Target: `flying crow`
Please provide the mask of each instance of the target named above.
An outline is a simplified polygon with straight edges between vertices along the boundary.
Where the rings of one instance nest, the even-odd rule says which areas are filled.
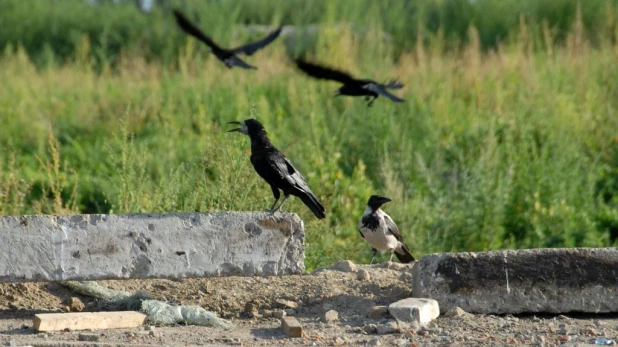
[[[382,252],[389,250],[391,253],[389,261],[392,261],[393,252],[402,263],[408,263],[415,260],[408,247],[403,241],[402,235],[390,216],[379,208],[385,203],[391,201],[391,199],[378,195],[373,195],[368,199],[367,207],[360,220],[358,226],[361,236],[372,246],[372,256],[371,263],[373,263],[378,250]]]
[[[282,28],[280,27],[261,40],[231,49],[226,49],[219,46],[186,18],[180,11],[174,9],[174,15],[178,24],[186,33],[195,37],[210,47],[213,54],[229,68],[236,66],[247,69],[257,69],[257,68],[248,64],[239,58],[236,54],[245,54],[250,56],[258,50],[268,45],[278,37]]]
[[[273,213],[280,209],[289,196],[292,195],[299,197],[308,208],[314,213],[317,218],[321,219],[325,218],[324,208],[320,203],[309,187],[305,179],[302,175],[283,154],[274,147],[270,141],[264,128],[261,123],[254,119],[248,119],[242,122],[236,121],[227,122],[230,124],[236,124],[242,127],[227,131],[232,132],[236,131],[248,136],[251,141],[251,153],[250,160],[258,174],[271,186],[275,201],[268,211]],[[280,197],[280,189],[284,195],[283,201],[275,208]]]
[[[375,81],[367,79],[355,79],[347,73],[330,68],[307,62],[297,58],[296,63],[298,68],[310,76],[319,79],[324,79],[337,81],[343,84],[334,94],[336,96],[342,95],[355,96],[365,96],[365,100],[369,101],[367,105],[370,107],[380,94],[396,102],[403,102],[404,100],[390,93],[387,89],[400,89],[404,85],[396,80],[392,80],[385,84],[381,84]]]

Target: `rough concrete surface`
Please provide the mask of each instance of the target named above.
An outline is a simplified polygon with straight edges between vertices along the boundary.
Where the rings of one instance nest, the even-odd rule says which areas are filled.
[[[394,302],[388,306],[388,311],[395,320],[409,323],[414,322],[419,324],[419,326],[424,326],[440,316],[439,304],[436,300],[423,298],[407,298]]]
[[[50,216],[43,215],[8,217],[0,217],[0,282],[88,280],[143,278],[166,278],[241,275],[272,275],[295,274],[304,272],[304,228],[302,220],[296,214],[284,213],[271,214],[263,212],[218,212],[214,213],[192,213],[152,214]]]
[[[452,253],[429,255],[422,258],[416,265],[413,282],[413,296],[432,298],[438,300],[442,313],[458,306],[467,312],[500,314],[507,313],[538,312],[554,313],[581,312],[618,312],[618,248],[575,248],[571,249],[537,249],[497,251],[477,253]]]

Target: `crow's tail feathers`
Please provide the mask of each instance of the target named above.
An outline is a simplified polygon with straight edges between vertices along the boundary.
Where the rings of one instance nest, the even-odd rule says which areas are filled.
[[[392,79],[384,85],[386,87],[384,88],[393,89],[399,89],[403,87],[403,84],[396,79]]]
[[[308,192],[299,196],[300,198],[303,202],[314,214],[318,219],[322,219],[325,218],[325,210],[318,200],[312,193]]]
[[[400,247],[394,252],[396,257],[398,258],[401,263],[408,263],[412,262],[416,260],[412,254],[411,253],[409,249],[405,244],[401,243]]]

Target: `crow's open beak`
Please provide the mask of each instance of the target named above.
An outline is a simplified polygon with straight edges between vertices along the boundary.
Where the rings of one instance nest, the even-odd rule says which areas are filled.
[[[243,126],[244,124],[242,122],[236,121],[231,121],[226,124],[232,124],[239,125]],[[242,128],[241,126],[241,128],[237,128],[226,131],[228,132],[241,132]]]

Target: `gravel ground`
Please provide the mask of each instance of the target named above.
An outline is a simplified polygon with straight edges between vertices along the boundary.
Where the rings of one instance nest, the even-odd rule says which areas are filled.
[[[370,309],[375,306],[385,305],[410,296],[413,266],[394,263],[385,263],[371,266],[357,265],[344,261],[332,267],[317,270],[311,274],[280,277],[235,277],[200,279],[104,281],[98,283],[110,288],[128,291],[144,290],[159,299],[183,305],[199,305],[232,321],[236,327],[229,330],[192,326],[156,327],[78,332],[37,333],[32,327],[33,315],[40,312],[85,311],[97,311],[97,300],[78,295],[55,283],[0,284],[0,344],[49,346],[114,345],[163,345],[176,346],[209,345],[215,346],[226,345],[260,346],[275,345],[294,346],[298,345],[319,346],[329,345],[412,346],[436,345],[441,346],[461,345],[472,346],[525,345],[550,346],[563,344],[570,345],[593,345],[597,342],[618,341],[618,315],[527,315],[519,316],[475,315],[460,311],[449,312],[422,329],[399,325],[391,318],[377,311],[370,315]],[[295,316],[303,327],[303,338],[288,338],[283,335],[278,317],[283,315]],[[336,318],[332,312],[327,316],[334,321],[326,321],[325,313],[332,310],[337,312]],[[94,340],[95,342],[80,341],[80,338]]]

